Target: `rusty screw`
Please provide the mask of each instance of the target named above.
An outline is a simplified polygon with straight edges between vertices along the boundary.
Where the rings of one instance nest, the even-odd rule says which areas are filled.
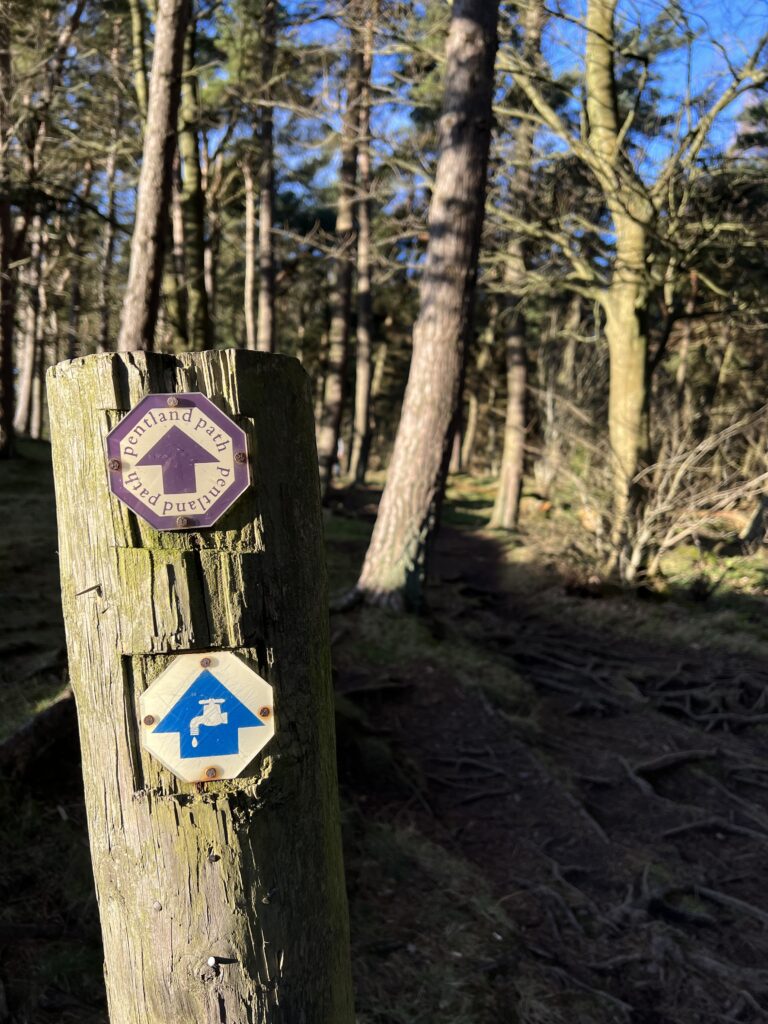
[[[188,527],[190,524],[190,519],[184,516],[179,516],[176,520],[177,527],[182,528]]]
[[[145,725],[149,726],[153,725],[155,721],[155,717],[152,715],[146,715],[143,721]]]
[[[271,714],[271,708],[268,706],[264,706],[260,708],[258,713],[260,718],[268,718]]]
[[[110,470],[114,471],[118,471],[121,466],[120,459],[113,458],[108,461],[108,466]]]
[[[217,772],[216,768],[211,767],[205,770],[205,774],[206,778],[211,779],[216,778]]]
[[[172,407],[176,407],[179,405],[179,401],[177,397],[172,395],[167,398],[167,406]]]
[[[239,451],[235,453],[234,460],[238,463],[245,463],[246,459],[246,452]]]
[[[201,667],[208,668],[212,663],[212,659],[208,657],[203,657],[200,662]]]

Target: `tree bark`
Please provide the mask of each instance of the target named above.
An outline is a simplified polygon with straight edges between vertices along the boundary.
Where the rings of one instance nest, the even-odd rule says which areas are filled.
[[[527,373],[525,320],[522,313],[514,311],[505,338],[506,383],[507,395],[502,458],[499,484],[489,525],[491,528],[510,530],[517,526],[524,471],[525,446]]]
[[[244,313],[246,332],[246,345],[248,350],[257,351],[257,336],[255,294],[256,242],[256,204],[255,181],[249,157],[247,155],[242,164],[242,169],[245,199],[244,294]]]
[[[77,699],[91,852],[103,937],[110,1024],[237,1024],[353,1024],[347,917],[339,823],[325,570],[309,384],[296,361],[232,350],[197,354],[101,354],[58,365],[49,372],[48,384],[59,529],[59,555],[71,683]],[[216,528],[199,532],[156,532],[108,493],[103,436],[142,396],[157,391],[199,391],[211,396],[248,431],[256,486],[242,496]],[[232,650],[252,664],[274,689],[275,737],[238,779],[197,784],[180,782],[140,747],[138,697],[176,655],[190,651]]]
[[[13,89],[11,54],[11,22],[12,0],[0,0],[0,459],[13,456],[14,446],[15,392],[14,367],[15,280],[12,268],[15,242],[11,211],[9,170],[7,160],[8,135],[11,115],[10,106]]]
[[[159,0],[141,172],[137,194],[135,223],[131,246],[128,282],[123,302],[118,347],[120,351],[149,350],[153,347],[159,302],[176,136],[184,42],[190,10],[190,0]]]
[[[648,368],[647,317],[648,286],[646,262],[649,230],[653,215],[653,208],[642,182],[622,152],[614,65],[616,0],[588,0],[586,25],[585,86],[590,146],[599,161],[596,172],[613,220],[616,252],[612,280],[600,297],[606,316],[605,329],[610,359],[609,408],[609,433],[613,466],[613,542],[617,554],[623,545],[633,504],[638,499],[633,481],[649,449],[648,424]]]
[[[21,365],[14,421],[14,432],[21,434],[30,434],[33,396],[35,376],[38,363],[40,279],[41,269],[42,219],[39,214],[34,216],[28,233],[29,245],[29,261],[24,278],[24,299],[22,304],[23,320],[23,332],[20,345],[21,357]]]
[[[347,98],[342,126],[340,175],[336,225],[337,254],[332,273],[329,300],[331,315],[322,411],[317,432],[317,441],[321,494],[325,496],[329,488],[338,445],[343,407],[345,378],[350,330],[353,263],[352,251],[355,239],[354,212],[358,123],[358,108],[361,68],[360,52],[353,42],[347,81]]]
[[[203,192],[199,140],[199,103],[197,77],[195,68],[196,22],[193,16],[189,22],[184,41],[184,57],[181,93],[178,145],[182,174],[180,204],[183,226],[184,261],[185,269],[184,289],[186,297],[186,341],[193,351],[213,347],[213,337],[205,279],[205,197]]]
[[[82,245],[83,241],[82,208],[80,208],[75,218],[72,230],[68,238],[70,255],[72,259],[71,293],[70,306],[67,328],[67,358],[75,358],[78,353],[79,345],[79,334],[82,298]],[[93,167],[91,162],[87,161],[83,172],[85,176],[82,189],[81,202],[86,203],[89,199],[93,181]]]
[[[274,212],[274,121],[271,103],[272,92],[271,81],[274,71],[276,40],[276,0],[264,0],[262,27],[262,87],[266,101],[259,110],[260,161],[259,182],[259,232],[258,236],[259,280],[258,313],[256,346],[258,351],[273,352],[275,345],[275,272],[273,228]]]
[[[359,198],[357,205],[357,305],[355,391],[352,445],[350,449],[349,474],[356,485],[364,485],[371,430],[370,401],[372,367],[372,303],[371,280],[371,149],[370,130],[371,108],[371,82],[374,30],[378,9],[378,0],[368,0],[363,35],[357,164]]]
[[[369,601],[397,608],[421,605],[428,562],[428,545],[435,531],[444,490],[452,427],[460,393],[467,338],[471,323],[484,204],[492,116],[491,107],[497,39],[498,3],[481,0],[455,0],[447,43],[444,97],[439,133],[439,157],[429,215],[429,237],[420,293],[420,309],[413,335],[413,356],[399,425],[379,512],[357,589]]]
[[[148,110],[148,86],[146,64],[146,47],[145,38],[146,34],[145,13],[142,0],[129,0],[131,28],[131,61],[137,105],[142,122],[146,122]]]

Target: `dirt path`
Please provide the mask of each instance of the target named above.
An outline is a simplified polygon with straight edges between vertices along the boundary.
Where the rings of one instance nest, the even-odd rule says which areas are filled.
[[[768,1020],[768,904],[762,880],[768,837],[768,763],[765,759],[767,666],[734,653],[680,648],[570,625],[559,600],[553,613],[543,592],[526,602],[500,585],[498,551],[486,540],[465,532],[445,531],[439,545],[438,572],[447,582],[432,591],[433,630],[471,644],[482,655],[504,663],[533,690],[528,715],[508,715],[480,687],[469,690],[427,659],[411,668],[413,685],[372,695],[363,701],[419,784],[419,800],[382,791],[380,812],[402,824],[405,815],[429,838],[471,861],[489,881],[514,930],[505,954],[524,1020],[586,1024],[629,1020],[641,1024],[691,1024],[701,1021],[763,1022]]]

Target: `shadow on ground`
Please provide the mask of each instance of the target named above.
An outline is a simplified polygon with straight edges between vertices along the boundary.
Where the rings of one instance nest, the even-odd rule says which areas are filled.
[[[576,586],[532,528],[510,536],[483,532],[483,500],[449,502],[426,617],[399,618],[366,607],[332,617],[340,769],[359,1024],[615,1024],[695,1024],[706,1021],[763,1023],[768,1017],[768,904],[762,884],[762,862],[768,841],[765,634],[758,617],[765,600],[731,594],[719,605],[682,597],[653,601]],[[6,762],[1,787],[4,857],[0,866],[0,942],[2,946],[0,1019],[29,1024],[105,1022],[97,915],[90,878],[74,728],[71,721],[52,733],[46,755],[18,770]],[[375,513],[377,493],[338,494],[326,521],[331,585],[344,590],[356,577]],[[41,593],[57,586],[51,557],[32,566]],[[15,619],[4,633],[0,616],[0,644],[17,640]],[[37,541],[52,548],[50,516]],[[48,627],[61,629],[51,611]]]

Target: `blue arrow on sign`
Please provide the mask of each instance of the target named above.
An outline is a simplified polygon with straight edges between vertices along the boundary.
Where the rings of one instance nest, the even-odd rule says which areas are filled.
[[[204,670],[193,682],[155,729],[156,733],[180,733],[180,757],[185,758],[220,756],[239,753],[239,729],[263,726],[263,722],[240,701],[208,670]]]

